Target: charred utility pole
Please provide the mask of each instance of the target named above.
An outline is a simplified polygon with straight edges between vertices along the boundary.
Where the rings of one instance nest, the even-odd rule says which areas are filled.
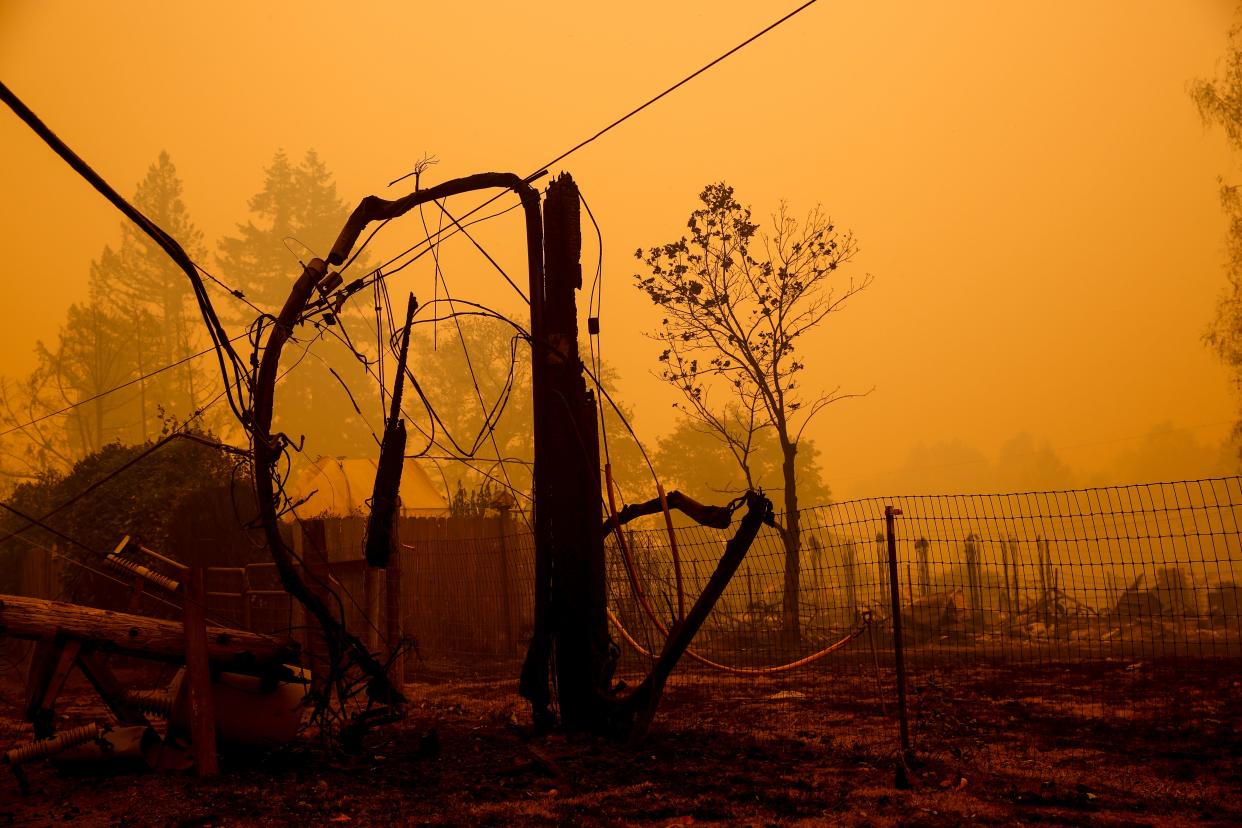
[[[537,726],[551,725],[549,671],[554,669],[562,725],[571,730],[608,731],[615,706],[611,683],[619,652],[607,630],[605,560],[596,405],[593,393],[587,387],[579,351],[575,291],[582,287],[579,189],[568,174],[563,173],[550,184],[544,202],[544,282],[542,294],[532,294],[532,333],[535,457],[536,627],[522,672],[521,694],[532,702]]]

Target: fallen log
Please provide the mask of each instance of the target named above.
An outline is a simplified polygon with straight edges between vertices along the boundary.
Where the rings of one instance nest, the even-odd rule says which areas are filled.
[[[53,633],[67,639],[92,644],[96,651],[110,652],[181,664],[185,657],[184,629],[181,623],[61,602],[0,594],[0,636],[37,641]],[[213,667],[227,667],[244,672],[271,664],[297,661],[299,647],[292,639],[209,625],[207,646],[209,659]]]

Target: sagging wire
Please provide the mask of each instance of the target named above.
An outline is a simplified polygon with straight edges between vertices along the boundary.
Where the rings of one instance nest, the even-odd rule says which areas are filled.
[[[511,392],[514,380],[514,366],[516,362],[516,342],[520,337],[515,337],[511,344],[511,359],[509,372],[501,394],[469,449],[463,448],[445,424],[410,368],[406,368],[406,377],[410,380],[425,408],[433,426],[433,431],[430,441],[434,444],[434,429],[437,425],[443,430],[453,449],[464,455],[473,456],[486,438],[488,431],[494,428]],[[330,328],[326,328],[325,332],[334,337],[349,349],[353,347]],[[364,366],[370,376],[378,382],[377,377],[370,361],[365,361]],[[411,423],[426,437],[429,436],[412,416]],[[469,313],[464,315],[494,316],[496,318],[505,318],[497,314]],[[416,320],[414,324],[427,324],[434,320]],[[362,361],[364,357],[355,351],[355,355]],[[408,413],[403,406],[402,413],[409,417]],[[449,318],[448,316],[436,317],[440,320]]]
[[[246,414],[249,409],[248,392],[251,386],[252,376],[232,346],[231,341],[215,311],[199,273],[199,268],[175,239],[121,195],[88,164],[68,146],[4,84],[0,82],[0,97],[53,151],[121,212],[152,239],[187,276],[217,356],[217,360],[229,405],[238,421],[248,430],[250,421]]]
[[[425,428],[403,408],[402,412],[427,441],[427,445],[418,452],[406,454],[407,459],[423,457],[434,447],[457,452],[453,459],[465,462],[474,457],[489,431],[494,429],[511,393],[515,376],[517,342],[528,337],[524,329],[512,320],[486,307],[470,301],[457,299],[456,304],[468,306],[479,309],[472,311],[458,311],[454,314],[436,316],[434,320],[441,321],[457,316],[476,316],[500,320],[514,327],[519,332],[510,342],[510,364],[508,373],[501,395],[486,414],[486,420],[470,449],[462,447],[445,424],[411,369],[407,365],[406,374],[426,411],[429,419],[429,430]],[[334,337],[354,353],[373,380],[377,380],[372,363],[353,346],[331,328],[326,328],[325,332]],[[516,496],[530,499],[526,493],[487,473],[479,472],[485,477],[505,487]],[[451,446],[444,446],[436,437],[437,430],[442,430]],[[430,324],[433,319],[416,319],[414,324]],[[419,308],[420,313],[430,305],[425,305]]]
[[[508,371],[500,392],[490,411],[485,410],[485,420],[474,440],[470,449],[464,449],[452,435],[427,398],[411,369],[407,366],[406,375],[414,385],[430,415],[445,431],[450,442],[459,453],[473,456],[489,432],[494,430],[506,406],[514,385],[517,360],[517,342],[524,340],[529,341],[529,333],[519,324],[505,316],[481,304],[461,299],[451,300],[456,305],[463,305],[476,309],[469,311],[453,311],[448,314],[437,314],[430,319],[418,319],[418,314],[438,303],[445,303],[450,300],[440,300],[420,306],[415,317],[414,324],[433,324],[437,322],[467,316],[476,316],[504,322],[514,328],[517,333],[510,341],[510,354]]]
[[[458,219],[449,212],[442,201],[436,199],[435,203],[444,216],[448,217],[458,231],[462,233],[485,258],[510,286],[514,289],[527,305],[531,304],[530,299],[508,274],[505,270],[491,255],[465,228]],[[442,233],[442,229],[436,233]]]
[[[451,229],[444,229],[435,236],[422,239],[373,270],[361,280],[360,287],[368,287],[373,280],[384,279],[405,269],[430,253],[431,246],[445,241],[460,232],[455,226]],[[473,221],[466,222],[465,218],[480,210],[482,205],[464,216],[460,222],[463,229],[503,215],[521,206],[520,201],[508,207],[478,218]],[[391,220],[385,220],[372,234],[376,232]],[[392,266],[407,256],[411,257],[397,266]],[[493,197],[493,201],[503,196],[503,192]]]
[[[452,296],[443,273],[438,241],[432,248],[432,253],[435,264],[435,276],[443,285],[450,312],[454,322],[475,393],[486,422],[489,416],[486,403],[479,385],[467,341],[459,318],[456,314]],[[509,375],[503,388],[503,398],[506,405],[513,383],[514,369],[516,362],[516,344],[512,343]],[[496,413],[497,418],[486,431],[498,459],[502,456],[495,434],[495,427],[499,420],[500,413]],[[505,480],[506,489],[513,490],[512,481],[504,463],[500,460],[500,471]],[[426,233],[428,230],[423,205],[418,206],[420,221]],[[449,212],[436,200],[441,212],[441,221]],[[442,223],[437,232],[443,231]],[[503,413],[503,405],[499,410]],[[482,249],[475,241],[476,246]],[[488,256],[489,261],[494,261]]]
[[[602,231],[580,187],[578,191],[580,202],[586,211],[597,236],[597,260],[588,300],[588,338],[594,378],[602,375],[602,338],[601,323],[603,284],[603,244]],[[611,466],[603,396],[597,379],[596,405],[606,468]]]
[[[381,291],[381,284],[378,280],[373,286],[375,321],[377,346],[376,365],[381,405],[381,411],[387,411],[387,390],[384,373],[384,350],[381,344],[383,337],[381,312],[382,308]]]
[[[215,352],[214,346],[184,357],[177,361],[141,375],[118,385],[50,412],[45,413],[22,423],[14,425],[0,432],[0,437],[22,430],[56,416],[63,414],[117,392],[206,355]],[[239,334],[229,341],[235,342],[247,336],[247,334]]]

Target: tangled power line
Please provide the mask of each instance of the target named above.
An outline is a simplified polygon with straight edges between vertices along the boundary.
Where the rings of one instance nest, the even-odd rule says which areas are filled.
[[[529,305],[534,297],[527,296],[483,245],[467,229],[470,225],[506,214],[519,203],[474,221],[466,221],[502,196],[503,190],[459,217],[449,212],[443,200],[449,195],[416,201],[425,237],[362,277],[343,285],[343,276],[382,229],[396,216],[384,218],[355,251],[345,250],[348,260],[335,260],[340,268],[322,288],[318,299],[304,303],[297,313],[296,325],[311,321],[317,331],[316,340],[328,333],[345,344],[378,384],[382,401],[386,392],[384,369],[386,347],[390,353],[398,330],[393,318],[386,280],[428,254],[433,256],[436,294],[433,316],[422,323],[451,319],[457,331],[477,401],[485,421],[468,450],[451,433],[407,365],[401,365],[431,422],[427,431],[419,427],[428,444],[413,456],[425,456],[434,448],[459,461],[478,460],[477,453],[485,441],[490,443],[498,466],[506,489],[519,495],[512,482],[495,431],[512,391],[518,343],[524,340],[534,347],[530,332],[488,307],[452,297],[440,257],[440,244],[460,232]],[[249,437],[253,448],[249,460],[258,472],[261,451],[266,462],[273,458],[288,460],[290,449],[299,448],[286,434],[270,432],[271,411],[255,410],[255,387],[263,381],[259,353],[281,345],[292,334],[279,319],[265,313],[247,300],[242,292],[231,288],[192,260],[175,239],[125,199],[33,113],[7,86],[0,82],[0,97],[49,147],[160,247],[188,278],[212,346],[155,371],[2,432],[0,437],[66,412],[196,358],[214,353],[223,383],[222,397],[227,400],[235,419]],[[489,407],[480,388],[474,362],[460,322],[462,314],[502,319],[518,329],[511,341],[508,375],[494,403]],[[545,173],[547,169],[576,153],[816,3],[809,0],[542,165],[520,182],[525,186]],[[375,295],[377,358],[370,361],[352,342],[339,313],[347,298],[370,286]],[[202,276],[221,286],[234,298],[245,303],[258,314],[246,334],[229,337],[213,306]],[[598,415],[604,438],[604,455],[608,459],[605,399],[636,442],[654,478],[655,469],[622,410],[609,395],[601,379],[603,364],[596,321],[591,332],[591,377],[597,389]],[[593,320],[598,320],[602,305],[602,234],[589,206],[585,207],[601,243],[591,294]],[[282,479],[273,462],[268,470],[275,485],[273,495],[278,512],[291,508]],[[433,233],[422,211],[423,200],[433,200],[440,212],[438,225]],[[245,335],[253,349],[249,359],[242,359],[233,345]],[[443,286],[449,313],[440,317],[438,291]],[[351,647],[358,642],[346,635],[335,647]],[[359,663],[369,662],[369,655],[363,649]],[[437,437],[437,429],[443,432],[448,448]],[[340,618],[344,612],[334,592]],[[458,304],[473,308],[459,313]],[[344,391],[349,394],[348,384],[341,380]],[[270,331],[264,347],[263,332]],[[326,631],[329,622],[320,614]],[[348,224],[341,237],[350,232]],[[362,413],[350,393],[355,408]]]

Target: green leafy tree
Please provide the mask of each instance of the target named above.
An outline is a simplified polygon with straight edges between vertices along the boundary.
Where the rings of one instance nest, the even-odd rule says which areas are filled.
[[[56,410],[71,406],[65,414],[63,423],[71,456],[80,457],[97,451],[110,442],[130,443],[144,441],[138,436],[144,429],[146,415],[142,388],[134,386],[112,391],[138,377],[143,358],[153,360],[152,342],[141,342],[141,331],[156,324],[152,314],[136,311],[127,319],[96,301],[85,305],[71,304],[55,345],[51,348],[40,341],[35,349],[40,363],[36,369],[46,380],[38,383],[47,392],[40,400],[43,410]]]
[[[1220,183],[1220,200],[1228,221],[1227,244],[1226,286],[1218,300],[1215,316],[1204,338],[1234,374],[1236,384],[1242,384],[1242,195],[1237,184],[1228,183],[1222,176]],[[1242,151],[1242,24],[1230,30],[1223,71],[1213,80],[1197,80],[1191,84],[1191,95],[1205,124],[1221,127],[1234,151]],[[1234,428],[1235,438],[1242,438],[1242,419]]]
[[[681,393],[681,407],[693,420],[731,446],[750,444],[759,430],[771,429],[780,448],[784,513],[780,529],[785,551],[784,615],[783,628],[786,645],[793,646],[800,640],[799,597],[801,545],[797,457],[805,428],[824,407],[846,396],[838,390],[806,394],[799,379],[805,365],[798,349],[802,339],[871,282],[870,276],[842,281],[838,271],[856,255],[853,234],[839,231],[817,206],[799,223],[782,203],[768,231],[763,233],[728,185],[711,183],[700,194],[701,205],[688,219],[689,236],[635,254],[650,274],[636,276],[637,285],[665,316],[653,337],[663,345],[661,377]]]
[[[717,431],[688,418],[682,418],[672,432],[659,440],[655,465],[669,483],[695,497],[698,493],[715,492],[732,496],[749,488],[761,488],[777,494],[783,489],[782,457],[778,442],[770,429],[755,432],[752,444],[743,452],[722,439]],[[800,502],[807,505],[824,505],[831,501],[831,489],[824,483],[818,463],[820,452],[811,439],[803,438],[795,460]]]
[[[142,412],[132,441],[142,441],[159,432],[159,420],[171,416],[184,421],[195,414],[220,386],[209,359],[184,361],[204,347],[205,337],[193,292],[186,276],[152,240],[131,222],[121,223],[121,241],[117,247],[107,246],[90,268],[91,303],[105,309],[109,317],[131,330],[126,342],[133,352],[135,377],[179,362],[183,364],[139,382],[137,400]],[[132,199],[135,206],[173,236],[196,262],[206,260],[202,234],[191,219],[183,198],[182,182],[168,153],[163,151],[138,186]],[[225,416],[223,411],[209,415],[216,424]]]
[[[288,372],[277,386],[274,427],[289,434],[297,444],[304,435],[306,452],[319,455],[361,457],[376,455],[384,417],[373,367],[362,360],[374,360],[377,346],[373,317],[368,321],[359,305],[366,303],[356,296],[345,308],[337,325],[309,324],[296,331],[283,367]],[[278,151],[265,173],[262,189],[249,200],[250,220],[237,225],[237,235],[220,240],[216,260],[225,280],[239,285],[249,300],[272,314],[279,311],[302,268],[299,262],[326,255],[349,214],[325,165],[313,150],[307,152],[301,164],[294,165],[283,151]],[[365,272],[365,263],[359,260],[356,272]]]
[[[17,487],[6,501],[25,516],[47,516],[43,522],[55,532],[34,525],[12,513],[0,514],[0,536],[18,533],[0,542],[0,586],[9,585],[0,592],[11,592],[17,568],[8,564],[31,548],[45,550],[57,547],[69,560],[63,598],[101,606],[123,606],[127,585],[107,576],[101,560],[126,535],[140,538],[144,546],[182,558],[181,550],[168,548],[178,533],[175,516],[181,508],[223,488],[246,493],[247,469],[236,466],[236,459],[193,439],[174,439],[148,454],[132,467],[122,468],[152,449],[153,443],[126,446],[112,442],[84,456],[64,472],[53,471]],[[191,436],[214,442],[210,433],[191,431]],[[145,612],[156,611],[158,604],[144,605]],[[217,561],[187,561],[205,566]]]
[[[293,164],[283,150],[278,150],[266,171],[262,189],[248,201],[251,219],[237,225],[237,235],[223,239],[218,243],[217,260],[222,271],[239,284],[251,301],[273,314],[279,311],[301,269],[299,263],[314,257],[325,258],[351,211],[339,197],[330,173],[315,151],[309,149],[300,164]]]

